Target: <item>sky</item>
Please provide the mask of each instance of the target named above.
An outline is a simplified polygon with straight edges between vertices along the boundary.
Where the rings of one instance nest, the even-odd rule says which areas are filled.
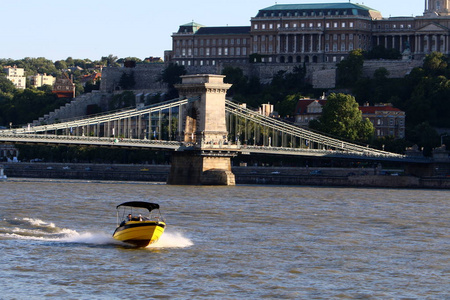
[[[0,0],[0,10],[2,17],[0,29],[0,58],[21,59],[27,57],[43,57],[54,61],[67,59],[65,58],[100,60],[102,56],[114,55],[119,58],[132,57],[143,59],[151,56],[164,58],[164,50],[171,50],[171,35],[178,30],[179,26],[193,21],[206,26],[250,26],[250,19],[257,14],[259,10],[276,4],[325,3],[340,3],[348,1],[322,0],[273,1],[269,0],[248,1],[238,0],[217,1],[205,0],[170,0],[166,1],[134,0],[89,0],[66,1],[56,0]],[[384,17],[422,15],[424,10],[424,0],[357,0],[351,0],[352,3],[359,3],[380,11]]]

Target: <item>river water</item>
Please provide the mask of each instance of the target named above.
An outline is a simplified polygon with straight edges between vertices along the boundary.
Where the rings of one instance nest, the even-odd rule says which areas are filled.
[[[450,299],[450,191],[436,190],[368,189],[265,186],[206,187],[200,186],[169,186],[164,184],[51,180],[11,179],[0,184],[1,199],[0,218],[0,299],[123,299],[130,298],[155,299]],[[137,249],[115,241],[110,237],[116,225],[115,205],[128,200],[148,200],[159,203],[168,226],[160,241],[148,248]]]

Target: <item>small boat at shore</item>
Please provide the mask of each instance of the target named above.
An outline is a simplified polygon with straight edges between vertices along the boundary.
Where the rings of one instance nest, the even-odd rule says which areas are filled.
[[[120,204],[116,207],[117,213],[117,225],[118,225],[113,234],[113,238],[120,241],[131,244],[138,247],[145,247],[158,241],[165,229],[166,224],[160,213],[159,204],[141,201],[131,201]]]

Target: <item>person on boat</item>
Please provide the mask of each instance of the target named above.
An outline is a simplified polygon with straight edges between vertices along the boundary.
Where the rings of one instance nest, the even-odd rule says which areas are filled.
[[[131,221],[132,219],[132,215],[130,214],[128,214],[126,221]]]

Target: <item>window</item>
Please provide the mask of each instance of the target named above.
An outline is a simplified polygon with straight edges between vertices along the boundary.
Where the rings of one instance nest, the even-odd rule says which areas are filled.
[[[330,28],[330,23],[326,23],[326,28]]]
[[[350,22],[349,25],[350,28],[353,28],[354,27],[354,23],[352,22]]]
[[[269,29],[273,29],[273,24],[269,24]]]
[[[254,29],[257,30],[258,28],[258,24],[254,24]]]
[[[262,29],[266,29],[266,25],[264,24],[262,24]]]
[[[346,27],[346,23],[344,22],[343,21],[341,25],[343,29],[344,28]]]
[[[338,23],[336,22],[334,22],[333,26],[334,28],[338,28]]]

